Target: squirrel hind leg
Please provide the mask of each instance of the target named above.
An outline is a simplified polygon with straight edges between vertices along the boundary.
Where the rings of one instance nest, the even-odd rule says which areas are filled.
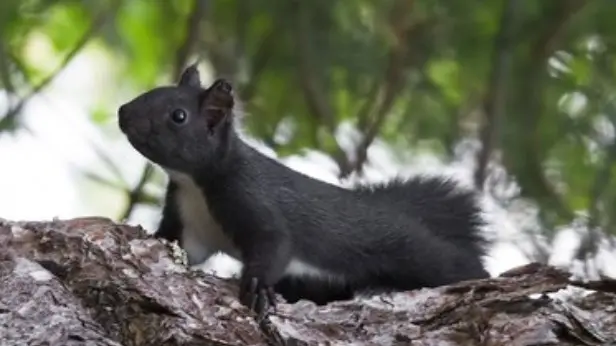
[[[306,277],[284,277],[274,286],[274,290],[281,295],[289,303],[293,304],[302,299],[311,301],[317,305],[324,305],[335,301],[350,300],[354,298],[354,289],[347,283],[340,281],[329,280]]]

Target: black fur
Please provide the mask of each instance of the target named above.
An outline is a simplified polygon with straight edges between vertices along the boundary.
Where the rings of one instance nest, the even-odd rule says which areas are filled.
[[[158,228],[156,234],[157,237],[165,239],[171,242],[176,241],[180,242],[180,235],[183,227],[179,214],[178,216],[177,206],[174,199],[177,190],[177,186],[173,181],[169,181],[167,185],[164,201],[162,213],[164,216],[161,220]]]
[[[385,183],[348,190],[311,178],[267,157],[243,142],[233,129],[233,98],[229,84],[219,79],[208,89],[201,89],[197,71],[194,66],[186,70],[179,86],[158,88],[142,94],[119,109],[119,125],[133,146],[146,157],[169,171],[182,172],[192,178],[207,201],[209,211],[238,250],[243,264],[240,292],[241,302],[262,314],[272,302],[272,287],[290,302],[308,298],[322,305],[333,300],[348,299],[358,292],[369,291],[373,292],[433,287],[470,279],[489,277],[481,262],[487,243],[480,233],[482,222],[479,206],[473,193],[464,190],[448,179],[437,177],[419,177],[404,181],[399,179]],[[166,197],[162,220],[155,236],[171,240],[180,239],[184,228],[173,196],[176,187],[172,177]],[[284,273],[292,258],[330,272],[334,277],[330,280],[325,277],[293,277]],[[184,109],[188,115],[187,123],[179,125],[169,120],[169,113],[178,108]]]

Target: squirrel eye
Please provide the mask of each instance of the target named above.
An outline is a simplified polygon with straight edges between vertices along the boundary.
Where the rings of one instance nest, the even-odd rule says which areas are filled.
[[[178,124],[181,124],[185,122],[187,118],[187,113],[182,109],[176,109],[171,113],[171,117],[172,121]]]

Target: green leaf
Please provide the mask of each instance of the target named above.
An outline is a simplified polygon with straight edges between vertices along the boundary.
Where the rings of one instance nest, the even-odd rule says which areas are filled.
[[[45,13],[47,21],[40,29],[50,39],[55,50],[59,53],[65,52],[73,48],[76,43],[84,34],[90,25],[91,17],[79,2],[72,2],[66,1],[54,6]]]
[[[453,60],[439,60],[433,61],[428,65],[428,75],[435,84],[439,86],[448,101],[454,104],[459,104],[461,100],[461,95],[459,91],[459,65]]]
[[[569,66],[571,73],[574,78],[575,82],[579,85],[586,85],[590,82],[591,76],[591,67],[588,60],[584,59],[578,57],[571,60]]]

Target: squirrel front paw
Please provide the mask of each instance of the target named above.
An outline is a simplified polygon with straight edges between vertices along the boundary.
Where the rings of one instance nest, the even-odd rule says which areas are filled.
[[[272,285],[266,285],[263,280],[260,280],[255,277],[246,277],[241,280],[239,296],[240,302],[256,313],[259,321],[263,320],[266,316],[270,307],[276,310],[276,304],[275,293]]]

